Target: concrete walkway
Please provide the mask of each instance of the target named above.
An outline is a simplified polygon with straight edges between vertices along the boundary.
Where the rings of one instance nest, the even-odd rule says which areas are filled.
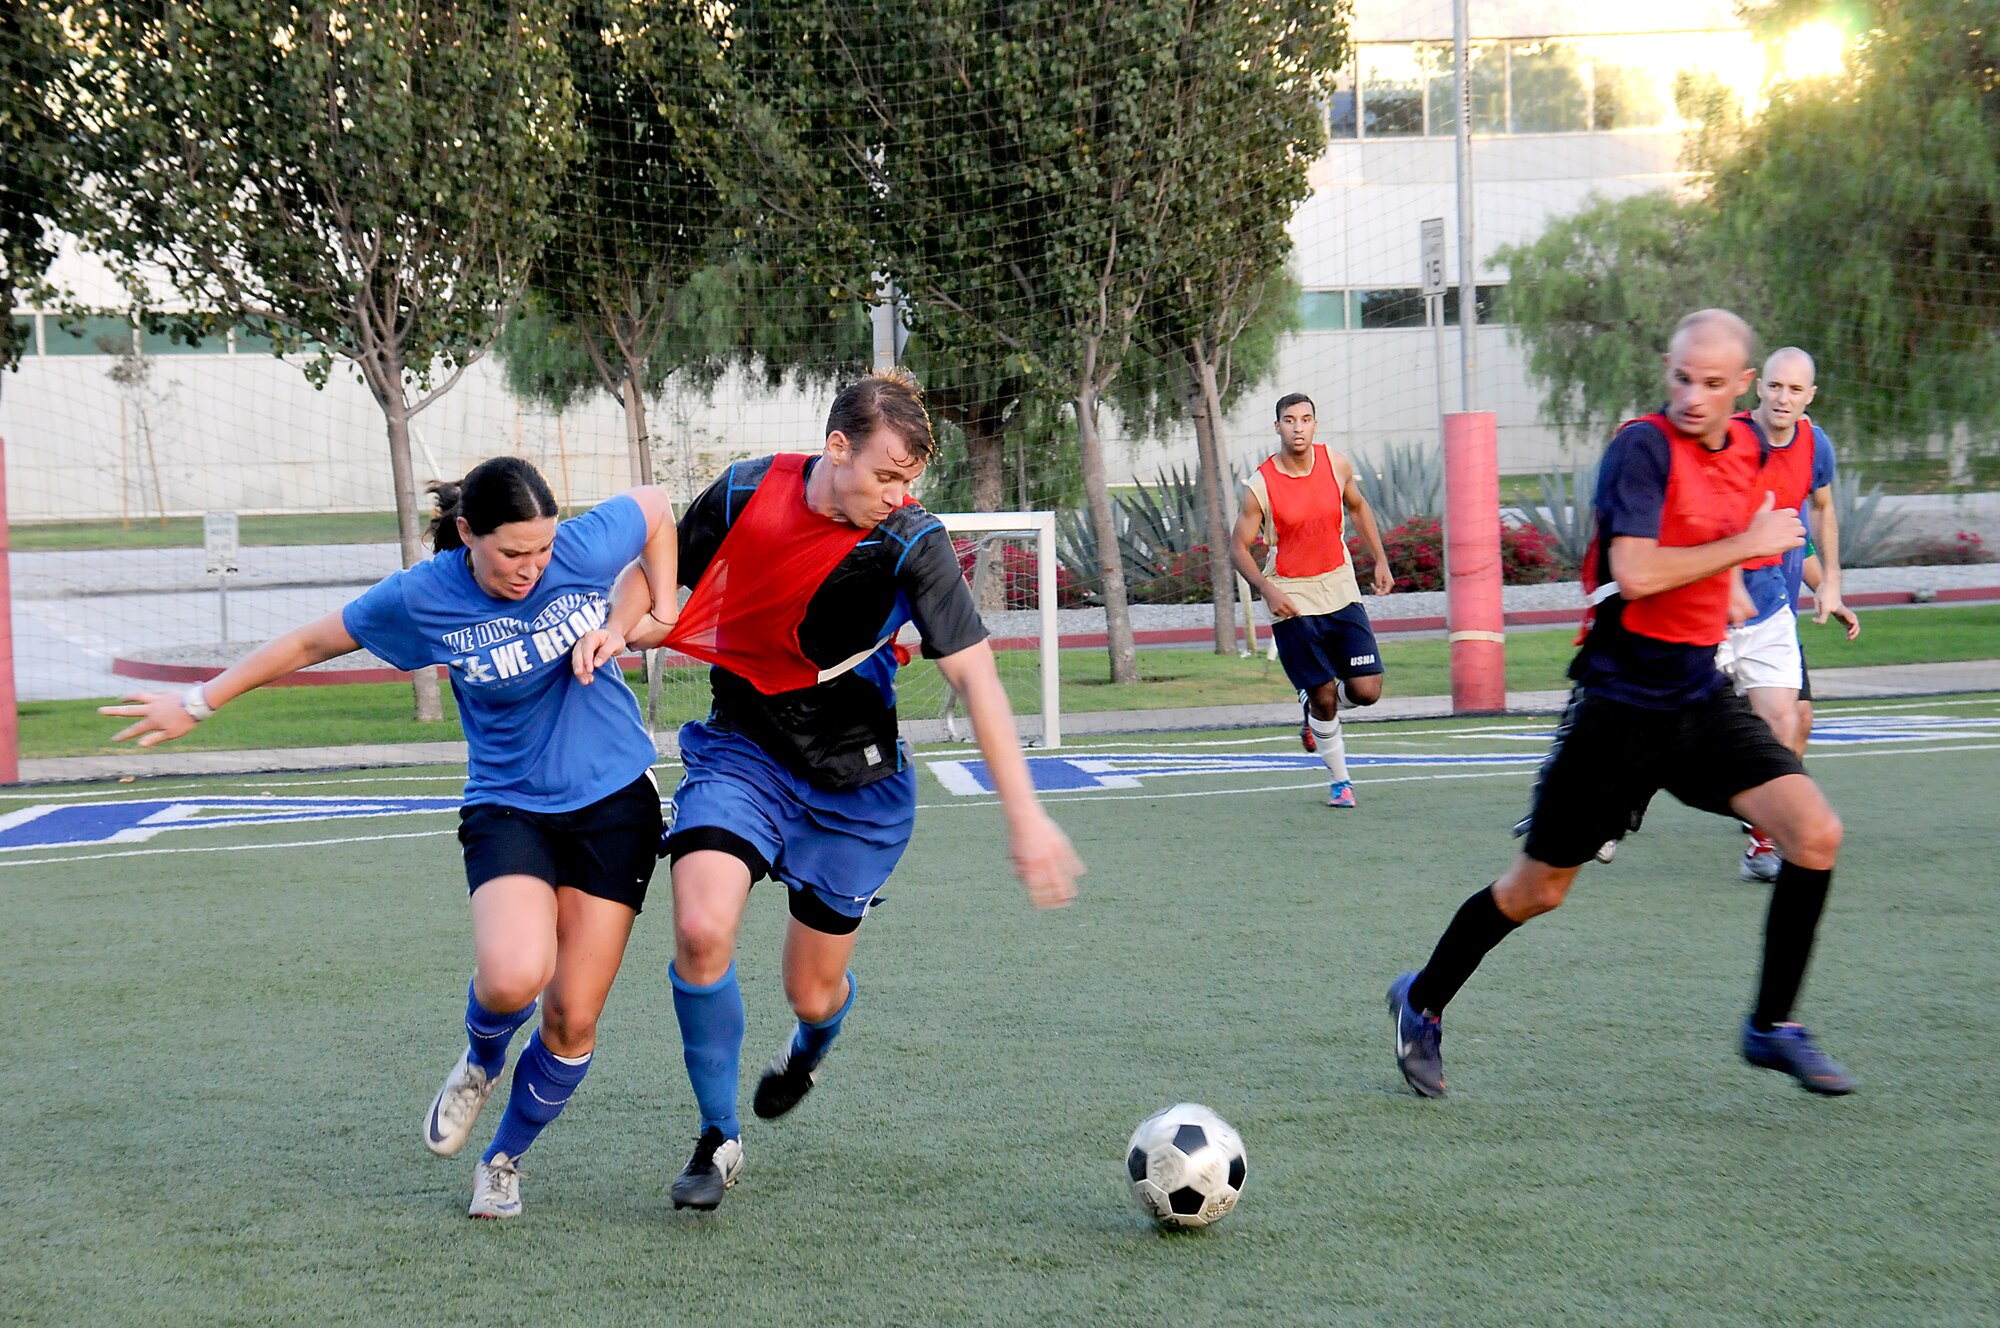
[[[467,754],[463,741],[388,745],[320,747],[223,751],[136,750],[113,755],[22,760],[20,774],[23,784],[152,777],[233,774],[409,766],[463,766]],[[1811,672],[1815,694],[1822,699],[1857,699],[2000,691],[2000,659],[1959,662],[1820,669]],[[1279,701],[1249,705],[1064,714],[1063,727],[1067,739],[1107,734],[1265,727],[1285,730],[1299,723],[1296,702]],[[1449,696],[1389,697],[1364,711],[1348,713],[1348,722],[1446,718],[1452,714]],[[1560,691],[1508,692],[1508,714],[1543,715],[1559,713],[1568,694]],[[921,731],[934,725],[905,725],[907,735],[917,742],[942,736]],[[663,741],[662,755],[673,754]]]

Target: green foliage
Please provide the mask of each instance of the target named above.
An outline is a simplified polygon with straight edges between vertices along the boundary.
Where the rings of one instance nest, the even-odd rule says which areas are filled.
[[[1194,603],[1206,601],[1210,591],[1205,559],[1207,551],[1206,523],[1198,480],[1184,465],[1156,475],[1151,485],[1139,481],[1133,490],[1112,497],[1113,516],[1131,600],[1137,603]],[[1092,603],[1101,603],[1103,564],[1096,529],[1085,513],[1068,509],[1058,514],[1057,547],[1059,559]]]
[[[54,15],[43,4],[16,3],[0,6],[0,374],[15,368],[25,347],[22,331],[10,316],[17,303],[38,293],[42,277],[56,256],[56,230],[72,197],[75,170],[66,133],[51,99],[61,85],[55,75],[67,53]]]
[[[218,311],[184,320],[212,333],[240,312],[284,349],[317,349],[307,374],[323,384],[335,355],[354,361],[379,401],[431,392],[434,370],[455,371],[482,353],[553,225],[548,210],[555,184],[575,154],[574,103],[558,40],[563,8],[549,0],[419,7],[397,0],[273,7],[250,0],[159,6],[139,0],[98,0],[74,10],[89,58],[80,64],[76,124],[93,173],[117,186],[93,192],[85,227],[123,271],[143,304],[142,263],[157,263],[177,292],[197,308]]]
[[[1605,437],[1615,423],[1654,407],[1664,394],[1663,354],[1674,324],[1687,312],[1714,304],[1733,308],[1758,325],[1755,289],[1722,244],[1710,210],[1702,203],[1679,201],[1661,192],[1614,200],[1595,198],[1576,214],[1556,219],[1531,243],[1496,248],[1493,261],[1509,270],[1501,311],[1513,341],[1526,346],[1528,377],[1542,389],[1541,417],[1572,440]]]
[[[1385,446],[1373,465],[1357,460],[1353,464],[1380,531],[1401,525],[1415,517],[1442,517],[1444,493],[1444,462],[1440,447],[1415,442]]]
[[[1928,438],[1963,422],[1980,428],[2000,416],[2000,201],[2000,10],[1989,0],[1861,0],[1832,7],[1791,1],[1763,6],[1751,16],[1761,31],[1776,34],[1808,19],[1833,19],[1853,33],[1845,75],[1778,85],[1758,123],[1713,154],[1713,204],[1724,234],[1741,238],[1772,273],[1769,343],[1805,345],[1819,360],[1822,397],[1837,401],[1855,441]]]
[[[1833,488],[1834,506],[1839,535],[1839,554],[1842,567],[1862,567],[1892,565],[1898,561],[1894,541],[1902,521],[1902,516],[1883,514],[1879,510],[1884,491],[1880,483],[1864,489],[1866,478],[1860,470],[1841,470],[1836,473]]]
[[[1592,505],[1596,488],[1597,460],[1593,459],[1576,461],[1568,471],[1553,469],[1538,476],[1541,498],[1540,506],[1529,504],[1516,509],[1523,523],[1548,538],[1569,568],[1580,568],[1587,552],[1592,531]]]

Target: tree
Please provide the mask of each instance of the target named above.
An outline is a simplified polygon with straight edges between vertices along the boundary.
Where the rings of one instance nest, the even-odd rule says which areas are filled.
[[[562,34],[577,100],[581,151],[561,182],[553,208],[561,234],[535,262],[531,282],[543,314],[573,333],[564,342],[584,352],[601,387],[624,405],[634,484],[652,482],[653,465],[645,402],[676,367],[705,364],[717,373],[729,343],[712,335],[704,339],[701,300],[717,293],[714,283],[697,284],[694,277],[714,256],[726,203],[703,168],[695,140],[713,130],[709,121],[723,53],[701,11],[682,3],[642,4],[632,0],[580,0]]]
[[[1837,21],[1853,30],[1842,75],[1781,83],[1739,141],[1711,154],[1711,201],[1723,231],[1746,239],[1770,273],[1771,337],[1805,346],[1820,360],[1822,385],[1857,432],[1899,439],[1957,433],[2000,422],[2000,271],[2000,7],[1988,0],[1873,0],[1839,6],[1784,0],[1763,5],[1749,16],[1757,33],[1772,38],[1805,21]]]
[[[56,75],[67,55],[56,20],[41,4],[14,4],[0,7],[0,316],[0,375],[16,368],[25,343],[11,315],[18,302],[37,294],[43,275],[56,257],[56,229],[72,197],[72,155],[64,129],[48,96],[61,85]]]
[[[437,399],[485,352],[549,233],[552,191],[577,152],[573,98],[561,46],[561,8],[549,0],[421,5],[411,0],[351,0],[274,7],[251,0],[210,0],[197,6],[102,0],[77,12],[85,33],[81,124],[96,180],[85,228],[127,271],[137,299],[149,298],[137,265],[156,262],[179,294],[204,312],[184,320],[206,328],[240,319],[273,336],[280,350],[316,350],[305,372],[323,386],[336,356],[353,365],[385,416],[405,566],[423,557],[409,435],[411,418]],[[417,674],[417,718],[441,717],[434,673]]]
[[[1708,205],[1655,192],[1615,200],[1595,198],[1577,213],[1554,221],[1532,242],[1495,249],[1493,261],[1509,270],[1503,308],[1511,339],[1528,347],[1528,377],[1542,388],[1541,417],[1572,440],[1602,437],[1616,422],[1655,407],[1661,395],[1661,356],[1675,322],[1691,310],[1718,304],[1734,308],[1758,327],[1761,300],[1750,274],[1755,265],[1728,252]]]
[[[1345,56],[1345,5],[1318,0],[1201,0],[1186,30],[1176,79],[1187,110],[1181,166],[1167,182],[1170,204],[1161,269],[1149,288],[1139,323],[1141,342],[1168,371],[1172,399],[1197,434],[1199,483],[1206,520],[1217,654],[1235,654],[1235,573],[1229,557],[1228,448],[1223,437],[1225,402],[1233,390],[1262,376],[1275,357],[1276,336],[1296,319],[1296,288],[1284,272],[1293,211],[1311,192],[1306,170],[1325,148],[1323,101]],[[1248,358],[1234,353],[1239,337],[1257,327]]]

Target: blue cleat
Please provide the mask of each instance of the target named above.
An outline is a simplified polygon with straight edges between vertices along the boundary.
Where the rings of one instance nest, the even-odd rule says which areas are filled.
[[[1350,809],[1356,807],[1356,798],[1350,781],[1335,781],[1330,784],[1326,805],[1329,807]]]
[[[1792,1075],[1806,1091],[1822,1095],[1837,1096],[1851,1093],[1856,1085],[1843,1068],[1817,1048],[1807,1030],[1797,1023],[1779,1023],[1767,1032],[1760,1032],[1746,1021],[1742,1036],[1742,1049],[1745,1059],[1754,1066],[1780,1071]]]
[[[1425,1098],[1445,1097],[1445,1082],[1441,1060],[1441,1016],[1416,1009],[1408,1001],[1408,992],[1418,974],[1409,971],[1396,979],[1387,991],[1387,1003],[1395,1024],[1393,1043],[1399,1069],[1413,1090]]]

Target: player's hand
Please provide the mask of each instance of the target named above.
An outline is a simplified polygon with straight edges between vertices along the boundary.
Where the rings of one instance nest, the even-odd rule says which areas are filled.
[[[588,685],[592,680],[596,670],[617,659],[627,648],[625,638],[613,628],[607,626],[586,633],[572,649],[572,669],[580,683]]]
[[[123,696],[123,704],[99,707],[99,714],[113,717],[132,718],[136,721],[113,736],[113,742],[123,742],[137,737],[139,747],[149,747],[184,736],[196,726],[196,720],[182,705],[179,693],[137,693]]]
[[[1858,638],[1860,627],[1857,614],[1836,594],[1832,597],[1819,599],[1814,621],[1818,624],[1825,624],[1830,615],[1845,626],[1846,639],[1852,641]]]
[[[1271,616],[1274,620],[1299,616],[1299,610],[1286,593],[1274,587],[1267,599],[1267,604]]]
[[[1372,578],[1373,595],[1384,596],[1392,592],[1395,582],[1386,562],[1376,562]]]
[[[1774,493],[1767,491],[1763,502],[1753,517],[1747,532],[1753,551],[1751,556],[1758,558],[1781,554],[1802,546],[1806,537],[1805,528],[1795,508],[1777,509]]]
[[[1044,813],[1038,812],[1033,819],[1015,828],[1012,835],[1011,853],[1015,871],[1028,890],[1031,902],[1038,908],[1064,907],[1074,900],[1077,892],[1076,879],[1087,871],[1066,835],[1056,823]]]
[[[1749,621],[1755,614],[1755,605],[1740,579],[1732,578],[1730,591],[1729,620],[1732,627],[1740,626]]]

